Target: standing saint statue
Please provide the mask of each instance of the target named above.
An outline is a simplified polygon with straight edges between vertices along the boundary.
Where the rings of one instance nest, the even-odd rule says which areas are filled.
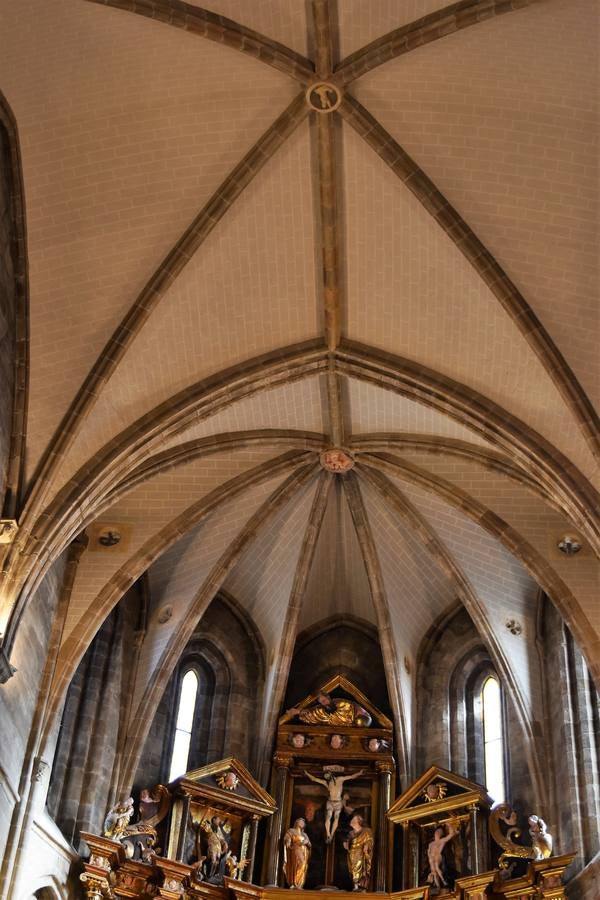
[[[371,828],[364,825],[363,817],[356,813],[350,821],[350,834],[344,845],[347,851],[348,868],[353,882],[353,891],[367,891],[369,887],[372,866],[374,847],[374,837]]]
[[[305,831],[306,821],[302,818],[298,818],[286,832],[283,839],[283,870],[289,889],[302,889],[306,878],[311,850],[311,843]]]
[[[354,774],[345,776],[335,774],[333,769],[343,772],[343,767],[324,767],[324,778],[318,778],[305,770],[304,774],[313,782],[323,785],[328,790],[328,799],[326,803],[325,831],[326,835],[326,843],[330,843],[337,829],[341,812],[344,805],[342,795],[344,782],[360,777],[365,770],[360,770]]]
[[[225,857],[229,848],[229,837],[231,830],[231,824],[228,820],[216,815],[209,820],[205,820],[202,824],[202,828],[206,831],[208,836],[207,840],[206,869],[208,878],[217,876],[219,868],[219,864]]]

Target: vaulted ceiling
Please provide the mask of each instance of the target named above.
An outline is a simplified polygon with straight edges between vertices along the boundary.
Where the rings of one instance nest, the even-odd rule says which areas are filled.
[[[541,586],[564,614],[598,677],[598,417],[598,242],[595,0],[466,0],[443,9],[437,0],[260,0],[213,0],[209,10],[178,0],[20,0],[1,9],[0,83],[18,123],[26,205],[30,326],[25,492],[18,539],[10,558],[13,622],[47,567],[84,527],[91,538],[75,577],[56,677],[55,706],[96,629],[127,588],[147,571],[151,608],[137,679],[134,716],[156,704],[177,656],[215,593],[223,587],[246,609],[263,638],[269,663],[263,704],[266,730],[282,701],[296,634],[333,615],[351,614],[378,626],[396,723],[410,746],[416,658],[425,633],[459,598],[509,683],[524,722],[540,697],[535,657],[536,599]],[[328,447],[344,447],[355,465],[346,474],[333,474],[320,463]],[[565,532],[580,535],[584,550],[570,559],[555,549]],[[105,549],[96,540],[99,526],[118,526],[121,544]],[[329,84],[325,111],[311,85]],[[511,618],[523,627],[519,637],[505,627]]]

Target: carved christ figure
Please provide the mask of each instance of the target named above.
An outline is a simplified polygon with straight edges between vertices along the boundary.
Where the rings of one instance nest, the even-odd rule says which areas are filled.
[[[326,842],[330,843],[338,826],[340,814],[344,804],[342,796],[345,782],[356,779],[362,775],[365,770],[362,769],[354,774],[345,776],[337,775],[330,771],[325,771],[323,778],[316,777],[305,770],[304,773],[311,781],[323,785],[326,789],[328,793],[328,799],[326,803],[325,831],[326,835]]]

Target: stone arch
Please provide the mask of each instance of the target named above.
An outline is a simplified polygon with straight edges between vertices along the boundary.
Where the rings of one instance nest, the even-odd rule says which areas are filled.
[[[234,755],[252,767],[256,765],[255,752],[259,737],[256,733],[260,700],[264,683],[265,661],[263,642],[251,617],[230,595],[220,591],[212,600],[184,648],[159,703],[143,747],[139,749],[134,789],[166,779],[174,722],[173,712],[182,675],[191,667],[201,669],[208,675],[206,696],[197,703],[195,725],[192,740],[198,743],[191,748],[188,768],[193,769],[228,755]],[[160,762],[156,753],[157,744],[161,745]]]
[[[19,141],[16,120],[5,96],[0,92],[0,381],[4,387],[0,401],[0,506],[3,518],[17,519],[20,509],[26,428],[27,397],[29,370],[29,295],[24,192]]]
[[[344,674],[383,712],[391,718],[392,714],[385,676],[382,653],[376,628],[371,623],[352,615],[336,615],[311,625],[298,635],[293,654],[284,705],[284,709],[291,707],[309,693],[313,692],[335,674]]]
[[[531,736],[524,731],[517,712],[511,686],[497,669],[489,649],[485,645],[466,609],[461,603],[455,603],[431,627],[422,640],[417,659],[416,685],[418,713],[416,752],[418,773],[435,764],[482,783],[484,779],[481,722],[477,720],[477,708],[473,703],[474,695],[489,673],[499,680],[503,697],[505,771],[510,777],[505,780],[521,803],[535,804],[538,790],[536,772],[531,770],[530,751]]]
[[[44,900],[61,900],[64,896],[64,892],[61,892],[58,887],[51,883],[48,882],[35,889],[30,894],[31,888],[29,888],[27,894],[23,895],[23,900]]]
[[[104,587],[94,604],[94,614],[87,617],[81,633],[72,639],[67,639],[62,647],[52,687],[45,721],[42,745],[45,746],[53,727],[53,723],[59,713],[69,683],[83,655],[101,624],[120,599],[159,555],[164,552],[187,531],[199,522],[202,517],[211,513],[223,497],[231,498],[248,486],[273,477],[280,472],[290,472],[299,461],[285,456],[277,461],[262,465],[225,485],[225,492],[219,489],[199,504],[193,506],[172,522],[128,561]]]
[[[222,371],[184,390],[132,424],[94,456],[59,492],[37,521],[24,524],[22,536],[11,550],[6,564],[11,571],[11,595],[14,600],[5,639],[9,650],[23,609],[46,567],[81,527],[78,511],[84,505],[90,517],[96,515],[99,504],[139,465],[146,462],[164,439],[184,429],[193,418],[205,418],[233,402],[275,385],[308,377],[322,371],[327,363],[325,349],[320,341],[310,341],[281,349]],[[469,388],[405,359],[344,340],[335,353],[335,371],[411,398],[439,411],[478,433],[506,453],[550,494],[595,548],[600,545],[600,528],[588,513],[599,501],[597,492],[573,465],[541,436],[491,401]],[[44,546],[45,554],[39,554],[39,546]]]
[[[362,459],[367,468],[400,477],[436,495],[465,514],[500,542],[524,567],[545,592],[550,596],[576,637],[587,660],[596,684],[600,683],[600,667],[597,650],[600,641],[591,628],[586,616],[575,597],[547,560],[513,528],[492,511],[453,484],[418,467],[400,460],[388,454],[369,455],[365,454]],[[488,631],[487,639],[492,642],[492,635]]]

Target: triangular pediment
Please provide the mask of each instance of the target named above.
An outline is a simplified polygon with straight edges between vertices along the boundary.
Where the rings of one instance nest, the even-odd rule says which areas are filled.
[[[246,806],[249,801],[258,804],[262,807],[267,807],[273,812],[276,808],[275,801],[268,792],[263,789],[241,762],[234,757],[230,757],[210,764],[189,772],[177,780],[181,788],[195,794],[200,791],[213,799],[233,805],[239,804]]]
[[[303,710],[315,703],[321,693],[329,695],[333,698],[340,697],[354,701],[359,706],[365,709],[371,717],[373,727],[392,730],[393,726],[391,721],[351,682],[342,673],[332,677],[314,692],[308,695],[295,705],[294,709]],[[289,710],[279,718],[279,725],[289,724],[295,720],[297,716]]]
[[[486,790],[482,785],[440,767],[432,766],[400,796],[396,800],[390,807],[387,814],[389,819],[396,822],[433,815],[474,803],[489,808],[491,801]]]

